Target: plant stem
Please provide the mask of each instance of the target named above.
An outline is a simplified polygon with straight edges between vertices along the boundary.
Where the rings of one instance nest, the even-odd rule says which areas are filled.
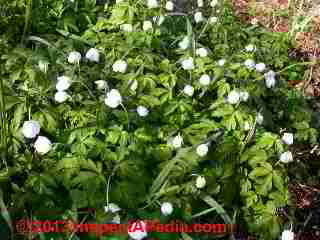
[[[29,0],[26,7],[25,17],[25,21],[23,33],[21,40],[21,44],[23,44],[28,28],[31,17],[32,7],[32,1],[34,0]]]

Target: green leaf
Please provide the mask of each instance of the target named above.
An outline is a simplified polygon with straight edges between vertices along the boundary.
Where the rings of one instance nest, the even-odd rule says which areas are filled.
[[[4,219],[8,225],[11,231],[12,234],[13,232],[13,227],[11,218],[7,208],[3,200],[3,192],[1,188],[0,190],[0,204],[1,214]]]
[[[267,169],[263,167],[256,167],[255,169],[250,172],[249,176],[251,179],[255,179],[255,178],[267,175],[270,173],[270,170]]]
[[[15,110],[14,115],[13,122],[12,120],[13,129],[16,130],[19,128],[21,123],[24,118],[24,114],[26,113],[26,107],[24,103],[21,103],[20,105],[19,103]]]
[[[77,208],[83,208],[88,206],[88,202],[87,195],[85,191],[81,191],[77,189],[72,189],[74,190],[71,190],[70,194],[74,204]]]
[[[260,137],[258,141],[257,142],[257,146],[259,146],[259,148],[269,149],[273,147],[274,144],[277,139],[277,136],[274,134],[267,132],[263,134],[261,138]]]
[[[263,183],[259,185],[255,185],[255,188],[257,192],[258,193],[264,196],[267,196],[268,192],[271,191],[272,187],[272,175],[267,175],[269,176],[265,177]]]
[[[220,106],[218,109],[213,111],[211,115],[214,117],[221,117],[231,115],[234,111],[234,110],[233,106],[232,106],[228,104],[223,105],[225,106]]]
[[[272,173],[273,180],[273,184],[280,192],[284,192],[284,187],[285,187],[283,178],[282,177],[279,171],[275,170]]]
[[[268,157],[267,152],[262,149],[260,149],[256,151],[250,156],[252,156],[249,160],[249,162],[250,166],[254,167],[259,163],[267,161]]]

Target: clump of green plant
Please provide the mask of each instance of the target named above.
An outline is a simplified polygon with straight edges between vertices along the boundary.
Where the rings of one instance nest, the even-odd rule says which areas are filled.
[[[291,71],[301,76],[307,63],[292,62],[286,54],[290,44],[286,34],[270,34],[258,28],[243,26],[233,17],[228,4],[221,1],[211,4],[211,13],[199,14],[201,7],[195,15],[169,13],[162,4],[155,5],[155,1],[139,1],[131,0],[112,4],[107,4],[94,17],[89,5],[83,9],[94,19],[83,29],[80,23],[72,22],[71,28],[57,29],[50,38],[40,34],[36,36],[31,32],[25,36],[33,48],[13,46],[11,51],[2,50],[1,63],[4,67],[1,73],[3,101],[8,129],[6,137],[7,154],[4,160],[7,166],[3,168],[2,183],[6,184],[6,200],[17,209],[25,209],[36,218],[43,218],[39,205],[46,209],[59,209],[64,213],[59,216],[81,221],[84,217],[102,223],[114,218],[109,212],[104,210],[104,206],[115,203],[124,210],[120,221],[125,221],[131,218],[163,218],[163,211],[158,207],[164,202],[170,202],[174,208],[172,214],[163,221],[178,218],[188,221],[209,217],[218,223],[235,224],[240,223],[262,239],[277,239],[283,227],[274,211],[288,204],[288,195],[286,166],[295,160],[289,148],[293,142],[317,142],[317,130],[310,127],[311,113],[303,97],[289,88],[286,80]],[[83,208],[97,209],[96,214],[80,215]],[[178,239],[179,234],[167,234],[164,239]],[[77,0],[72,3],[60,3],[62,9],[70,4],[78,5]],[[76,11],[69,16],[77,20]],[[162,237],[160,233],[148,233]],[[204,2],[207,8],[211,3]]]

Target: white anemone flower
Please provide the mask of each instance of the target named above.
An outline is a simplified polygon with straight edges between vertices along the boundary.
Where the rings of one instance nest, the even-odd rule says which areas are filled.
[[[200,56],[201,57],[206,57],[208,55],[208,51],[204,48],[198,48],[196,51],[196,55]]]
[[[177,149],[178,148],[180,148],[181,147],[183,143],[183,139],[181,135],[179,134],[173,138],[172,141],[172,146]]]
[[[260,113],[258,113],[256,117],[256,119],[257,123],[261,125],[263,123],[264,119],[263,115]]]
[[[194,69],[194,66],[193,59],[194,58],[190,57],[186,59],[181,62],[182,68],[185,70],[190,70]]]
[[[22,132],[24,136],[25,137],[31,139],[36,137],[40,132],[40,125],[38,121],[32,120],[28,120],[30,121],[25,121],[23,125]]]
[[[142,106],[138,106],[137,108],[137,112],[139,116],[144,117],[146,117],[149,113],[149,111],[146,107]]]
[[[144,21],[143,24],[143,29],[144,31],[148,31],[148,30],[152,29],[152,22],[150,21]]]
[[[294,240],[294,232],[293,232],[290,230],[285,230],[282,232],[281,239],[282,240]]]
[[[156,0],[147,0],[147,5],[149,9],[156,8],[159,6],[158,1]]]
[[[106,207],[105,205],[105,212],[110,212],[115,213],[121,210],[121,208],[117,205],[113,203],[109,203]]]
[[[209,75],[205,74],[201,76],[199,80],[200,84],[204,86],[205,86],[209,85],[211,80]]]
[[[249,97],[249,93],[247,91],[243,91],[239,93],[240,95],[240,100],[246,102],[247,101]]]
[[[117,108],[122,102],[122,98],[119,91],[115,89],[112,89],[111,91],[107,93],[107,97],[105,99],[105,104],[110,107],[113,108]]]
[[[106,89],[107,87],[107,82],[103,80],[98,80],[94,82],[97,86],[97,89],[102,90]]]
[[[52,145],[51,141],[47,138],[43,136],[38,136],[37,140],[35,141],[34,146],[35,150],[40,154],[43,155],[50,151],[52,147],[51,145]]]
[[[163,203],[162,203],[161,207],[161,211],[163,215],[167,216],[172,214],[173,210],[173,207],[171,203],[169,202],[165,202]]]
[[[68,89],[71,85],[72,82],[70,77],[65,76],[61,76],[57,78],[58,81],[56,85],[56,89],[59,91],[64,91]]]
[[[71,97],[68,93],[67,95],[67,92],[63,91],[57,91],[54,97],[56,102],[62,103],[64,102]]]
[[[207,155],[209,149],[207,144],[202,144],[198,146],[196,150],[196,153],[201,157],[205,157],[203,156]]]
[[[230,92],[227,98],[228,103],[233,104],[237,104],[240,100],[240,93],[239,95],[238,91],[234,90]]]
[[[203,0],[197,0],[197,3],[198,7],[203,7],[203,3],[204,5]]]
[[[184,93],[189,96],[192,97],[194,93],[194,88],[190,85],[188,84],[187,86],[186,84],[183,90]]]
[[[49,63],[46,61],[41,60],[38,62],[38,66],[40,70],[41,71],[45,73],[47,73]]]
[[[125,73],[127,68],[127,62],[123,60],[117,60],[113,65],[112,67],[114,72],[116,72]]]
[[[204,19],[202,12],[196,12],[194,15],[194,19],[196,23],[202,22]]]
[[[218,65],[221,66],[223,66],[225,64],[226,60],[224,59],[222,59],[218,61]]]
[[[257,65],[256,63],[255,69],[256,67],[256,71],[261,72],[262,72],[266,69],[266,65],[263,63],[258,63]]]
[[[218,20],[218,18],[214,16],[209,18],[209,23],[212,24],[216,23]]]
[[[250,59],[247,59],[244,63],[244,64],[246,67],[251,69],[255,67],[255,63],[254,60]]]
[[[271,88],[275,86],[276,82],[275,75],[275,73],[272,70],[268,71],[268,72],[264,74],[266,86],[267,88]]]
[[[284,163],[288,163],[293,161],[293,156],[291,152],[289,151],[285,152],[280,155],[280,162]]]
[[[120,29],[126,32],[132,32],[133,31],[133,27],[132,24],[126,23],[128,24],[122,24],[120,27]]]
[[[218,3],[218,1],[216,0],[212,0],[210,3],[211,8],[212,7],[215,7]]]
[[[69,63],[73,64],[77,63],[75,64],[79,64],[79,63],[81,59],[81,55],[80,53],[76,51],[73,51],[69,53],[68,60]]]
[[[183,50],[187,49],[189,47],[190,43],[189,39],[186,35],[181,42],[179,44],[179,48]]]
[[[245,49],[247,52],[253,52],[257,49],[256,48],[253,44],[250,44],[246,46]]]
[[[205,187],[206,183],[206,181],[205,177],[201,176],[198,176],[196,180],[196,187],[200,189]]]
[[[284,133],[282,139],[283,142],[288,145],[292,145],[293,143],[293,134],[291,133]]]
[[[174,7],[174,5],[172,1],[168,1],[168,3],[167,1],[165,6],[166,10],[171,11],[173,11]]]
[[[99,62],[99,51],[95,48],[90,48],[87,52],[85,56],[85,58],[89,60],[90,61],[95,62]]]

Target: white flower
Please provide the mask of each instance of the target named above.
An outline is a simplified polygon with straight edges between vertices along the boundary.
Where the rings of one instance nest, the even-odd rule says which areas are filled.
[[[291,152],[289,151],[285,152],[280,155],[280,161],[283,163],[288,163],[293,161],[293,156]]]
[[[136,90],[138,86],[138,82],[135,80],[132,81],[132,80],[129,82],[130,88],[131,91],[135,91]]]
[[[205,156],[208,152],[209,149],[207,144],[202,144],[198,146],[196,150],[197,154],[201,157]]]
[[[136,240],[140,240],[146,237],[147,237],[147,227],[145,222],[141,221],[138,221],[131,224],[128,229],[128,234],[132,239]]]
[[[203,0],[199,0],[197,1],[198,7],[203,7]]]
[[[29,138],[33,138],[37,136],[35,135],[38,135],[40,131],[40,125],[38,121],[30,120],[25,122],[24,122],[22,130],[24,137]]]
[[[174,6],[173,2],[169,1],[167,2],[166,3],[165,8],[167,9],[165,10],[172,11],[173,11],[174,7]]]
[[[186,35],[186,37],[184,37],[182,41],[179,43],[179,47],[183,50],[187,49],[189,47],[190,43],[189,39]]]
[[[144,21],[143,24],[143,30],[146,31],[150,29],[152,29],[152,22],[148,21]]]
[[[260,113],[258,113],[256,117],[256,119],[257,123],[261,125],[263,122],[264,118],[262,114]]]
[[[87,59],[93,62],[99,62],[99,52],[98,50],[94,48],[90,48],[87,52],[85,56]]]
[[[272,70],[268,71],[268,72],[264,74],[266,86],[267,88],[271,88],[275,86],[276,82],[275,75],[275,73]]]
[[[222,59],[218,61],[218,65],[221,66],[223,66],[225,64],[226,60],[224,59]]]
[[[253,18],[251,21],[252,26],[253,25],[257,25],[258,23],[258,19],[257,18]]]
[[[201,76],[199,80],[200,84],[205,86],[210,84],[210,82],[211,80],[209,75],[205,74]]]
[[[113,213],[120,211],[121,209],[119,206],[113,203],[109,203],[106,207],[105,205],[105,212],[109,212],[109,211]]]
[[[291,133],[284,133],[282,139],[282,140],[285,144],[289,145],[293,144],[293,134]]]
[[[165,202],[163,203],[162,203],[161,207],[161,211],[163,215],[167,216],[171,214],[173,211],[173,207],[171,203],[169,202]]]
[[[245,66],[249,68],[254,68],[255,66],[255,62],[251,59],[247,59],[244,63]]]
[[[55,97],[54,97],[57,102],[61,103],[66,101],[70,96],[71,95],[69,95],[64,91],[58,91],[57,93],[56,91]]]
[[[112,67],[114,72],[118,72],[123,73],[125,72],[127,68],[127,64],[126,61],[122,60],[117,60],[113,65]]]
[[[111,91],[107,93],[107,97],[105,99],[105,104],[110,107],[113,108],[117,108],[122,102],[122,98],[118,90],[114,89],[111,90]]]
[[[194,58],[190,57],[187,59],[183,60],[181,64],[182,64],[182,68],[186,70],[189,70],[194,69],[193,59]]]
[[[184,93],[189,96],[192,97],[194,93],[194,88],[190,85],[185,85],[184,89],[183,90]]]
[[[57,78],[58,81],[56,85],[56,89],[59,91],[64,91],[68,89],[71,85],[71,81],[70,77],[65,76],[61,76]]]
[[[111,223],[116,224],[120,224],[120,215],[118,214],[116,214],[111,221]]]
[[[248,121],[247,120],[244,124],[244,130],[246,131],[250,130],[250,125]]]
[[[214,17],[210,17],[209,20],[210,23],[213,24],[217,22],[218,18],[213,16]]]
[[[118,4],[124,2],[124,0],[116,0],[116,4]]]
[[[146,107],[142,106],[138,106],[137,109],[137,113],[140,115],[138,116],[145,117],[148,115],[149,111]]]
[[[246,46],[245,49],[247,52],[252,52],[256,50],[256,47],[252,44],[250,44]]]
[[[237,104],[240,100],[240,94],[236,91],[234,90],[230,92],[227,98],[227,101],[231,104]]]
[[[51,141],[47,138],[43,136],[38,136],[38,137],[34,144],[35,149],[38,153],[42,155],[45,154],[51,150]]]
[[[258,63],[257,65],[256,63],[255,69],[256,67],[256,71],[261,72],[262,72],[266,69],[266,65],[263,63]]]
[[[158,1],[156,0],[148,0],[147,2],[148,8],[157,8],[158,6]]]
[[[210,3],[211,8],[212,7],[215,7],[218,3],[218,1],[216,0],[212,0]]]
[[[97,86],[98,89],[101,90],[105,89],[107,86],[107,82],[103,80],[98,80],[94,82]]]
[[[206,179],[202,176],[198,176],[196,180],[196,186],[197,188],[201,188],[205,187],[206,183]]]
[[[173,138],[172,142],[172,146],[175,148],[179,148],[181,147],[183,143],[183,139],[179,133],[177,136]]]
[[[201,57],[206,57],[208,55],[208,51],[204,48],[198,48],[196,51],[196,55],[200,56]]]
[[[195,22],[197,23],[203,21],[203,17],[202,12],[196,12],[194,15]]]
[[[72,51],[71,53],[70,51],[68,58],[68,62],[72,64],[77,63],[78,65],[81,59],[81,55],[80,53],[76,51]]]
[[[132,24],[122,24],[120,28],[122,28],[120,29],[126,32],[132,32],[133,31],[133,27]]]
[[[281,240],[294,240],[294,234],[293,232],[289,230],[286,230],[282,232]]]
[[[47,72],[49,63],[45,61],[40,60],[38,63],[38,66],[41,71],[45,73]]]
[[[243,91],[239,93],[240,96],[240,100],[246,102],[247,101],[249,97],[249,93],[247,91]]]

